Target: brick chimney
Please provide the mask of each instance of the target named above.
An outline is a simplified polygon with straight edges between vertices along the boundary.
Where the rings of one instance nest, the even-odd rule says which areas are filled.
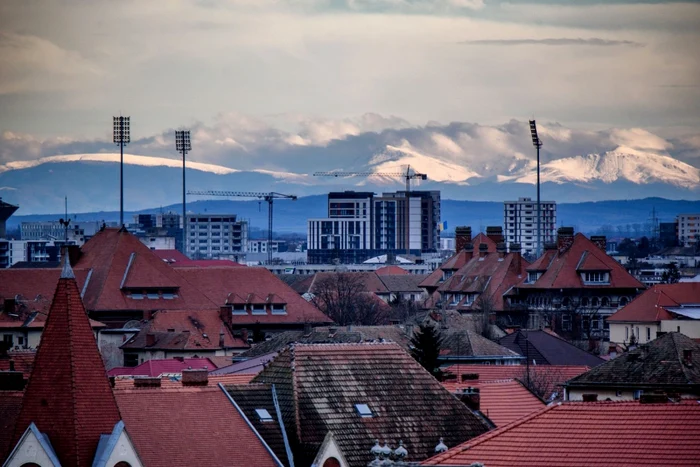
[[[606,240],[606,236],[591,236],[590,239],[592,243],[593,243],[604,252],[606,252],[606,248],[607,244]]]
[[[231,306],[227,305],[225,305],[220,307],[220,312],[219,310],[220,318],[225,325],[230,327],[232,324],[232,311]]]
[[[156,336],[152,333],[147,333],[146,336],[146,347],[151,347],[155,345],[156,341]]]
[[[472,237],[471,226],[458,226],[455,230],[455,247],[457,252],[462,250],[466,244],[471,243]]]
[[[557,232],[557,249],[561,252],[568,250],[572,246],[574,239],[574,231],[573,227],[560,227]]]
[[[467,261],[471,259],[473,255],[474,250],[474,246],[471,242],[464,244],[463,249],[466,253],[465,256]]]
[[[480,389],[478,388],[469,387],[462,390],[464,391],[457,397],[470,409],[476,411],[480,410]]]
[[[517,243],[511,243],[509,247],[510,252],[513,256],[512,265],[516,272],[519,272],[521,269],[521,244]]]
[[[134,388],[161,388],[161,377],[134,377]]]
[[[506,243],[502,242],[499,242],[496,247],[496,252],[497,250],[499,260],[502,260],[505,256],[507,251],[507,247]]]
[[[504,241],[503,230],[502,226],[487,226],[486,231],[486,236],[490,239],[496,244],[500,243]]]
[[[187,369],[182,371],[182,386],[208,386],[208,373],[209,373],[207,369]]]
[[[479,246],[479,257],[483,259],[487,254],[488,252],[488,245],[484,243],[480,243]]]
[[[66,245],[69,261],[71,266],[75,266],[82,255],[81,247],[77,245]]]

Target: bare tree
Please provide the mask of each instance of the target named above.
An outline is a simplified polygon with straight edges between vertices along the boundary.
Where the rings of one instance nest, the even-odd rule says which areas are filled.
[[[477,332],[488,339],[495,340],[495,336],[493,335],[492,320],[495,314],[493,298],[483,293],[481,293],[475,302],[473,308],[475,315],[477,328]]]
[[[367,290],[362,275],[353,273],[342,272],[328,274],[319,280],[315,281],[312,292],[313,296],[312,301],[315,305],[339,325],[375,325],[387,323],[389,306],[384,303],[375,295]]]
[[[530,365],[522,365],[522,371],[518,378],[522,383],[526,387],[533,393],[542,399],[548,402],[559,398],[561,391],[560,385],[565,381],[565,378],[559,370],[555,370],[550,366],[544,365],[540,366]]]

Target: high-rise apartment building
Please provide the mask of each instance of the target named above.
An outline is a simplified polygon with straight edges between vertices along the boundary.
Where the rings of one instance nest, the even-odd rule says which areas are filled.
[[[440,191],[422,191],[387,193],[377,196],[371,192],[346,192],[328,193],[328,218],[308,219],[308,261],[313,264],[326,263],[337,261],[343,263],[359,263],[371,257],[387,253],[404,254],[408,253],[419,255],[424,252],[436,252],[439,247]]]
[[[504,224],[505,240],[508,245],[512,243],[520,243],[523,254],[532,256],[536,255],[538,248],[537,241],[538,237],[537,228],[537,202],[529,198],[520,198],[516,201],[504,201]],[[539,251],[544,251],[544,244],[556,242],[556,201],[540,201],[542,241]]]
[[[677,228],[679,245],[687,247],[695,246],[700,240],[700,213],[695,214],[680,214],[677,218]]]
[[[187,233],[188,237],[187,254],[191,259],[231,259],[235,261],[243,260],[247,248],[248,232],[248,222],[237,220],[236,215],[230,214],[187,214],[188,229]]]

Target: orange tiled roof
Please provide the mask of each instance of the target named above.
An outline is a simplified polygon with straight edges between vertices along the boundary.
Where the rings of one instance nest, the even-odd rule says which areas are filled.
[[[23,374],[25,379],[28,379],[33,368],[36,355],[36,350],[20,350],[18,351],[8,351],[9,357],[8,359],[0,359],[0,371],[9,371],[10,364],[10,360],[14,360],[15,371],[21,371]]]
[[[484,414],[499,427],[506,425],[532,413],[541,410],[545,405],[542,401],[526,388],[519,381],[512,379],[489,381],[442,382],[443,386],[451,392],[457,394],[469,387],[480,388],[480,411]]]
[[[679,307],[681,304],[700,303],[700,282],[689,282],[687,283],[665,284],[658,284],[647,290],[611,316],[606,319],[610,322],[653,322],[674,319],[674,315],[665,308]]]
[[[422,465],[468,465],[473,462],[480,462],[489,467],[553,466],[562,467],[586,467],[596,464],[622,467],[651,466],[697,466],[700,458],[700,404],[696,401],[686,401],[678,403],[642,404],[636,402],[571,402],[553,405],[522,419],[457,446],[426,461]]]

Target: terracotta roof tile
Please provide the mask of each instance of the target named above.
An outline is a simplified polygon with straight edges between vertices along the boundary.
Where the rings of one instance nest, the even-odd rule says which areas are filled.
[[[587,467],[595,463],[624,467],[643,466],[697,466],[700,458],[700,405],[695,400],[674,404],[642,404],[635,402],[566,403],[553,405],[520,420],[455,447],[427,461],[422,465],[468,465],[473,462],[481,462],[490,467],[532,466]]]
[[[36,350],[20,350],[18,351],[8,351],[9,358],[5,359],[0,359],[0,371],[9,371],[10,364],[10,360],[14,360],[15,371],[20,371],[23,373],[25,380],[28,380],[31,374],[33,368],[36,355]]]
[[[145,465],[152,467],[171,467],[176,459],[176,465],[200,465],[221,466],[225,465],[266,466],[278,465],[272,456],[235,408],[223,390],[217,387],[188,387],[180,389],[117,390],[115,394],[127,431]]]
[[[212,370],[216,367],[209,358],[171,358],[167,359],[151,359],[135,367],[117,367],[108,371],[108,376],[118,376],[122,375],[139,376],[159,377],[162,375],[181,374],[182,370],[191,369],[205,369]]]
[[[674,314],[665,308],[677,307],[683,304],[700,304],[700,282],[687,282],[689,283],[663,284],[655,285],[638,296],[614,314],[606,319],[610,322],[655,322],[674,319]]]
[[[402,349],[395,343],[371,344],[297,344],[283,351],[253,381],[257,383],[275,384],[279,398],[285,426],[295,441],[295,463],[309,465],[326,434],[331,431],[350,466],[364,467],[371,459],[369,451],[375,439],[386,440],[395,445],[402,439],[409,454],[408,460],[423,460],[432,453],[440,437],[444,437],[447,443],[454,445],[486,431],[487,427],[466,406],[447,391]],[[365,418],[359,416],[354,404],[367,404],[376,416]]]
[[[60,278],[58,282],[42,339],[41,346],[37,352],[32,373],[25,391],[22,409],[16,425],[14,441],[18,440],[32,421],[38,429],[47,435],[61,463],[74,466],[91,466],[101,434],[111,433],[120,416],[92,330],[80,297],[80,293],[75,278]]]
[[[14,432],[17,420],[21,409],[23,393],[22,391],[0,391],[0,459],[5,459],[14,447],[13,440]]]
[[[537,397],[518,381],[513,379],[489,381],[442,382],[443,386],[451,392],[457,395],[465,389],[471,387],[480,388],[480,411],[484,414],[499,427],[506,425],[532,413],[541,410],[545,406],[544,402]]]
[[[406,293],[422,293],[424,290],[418,285],[429,276],[422,274],[409,274],[391,275],[386,274],[382,275],[379,275],[379,278],[389,292]]]

